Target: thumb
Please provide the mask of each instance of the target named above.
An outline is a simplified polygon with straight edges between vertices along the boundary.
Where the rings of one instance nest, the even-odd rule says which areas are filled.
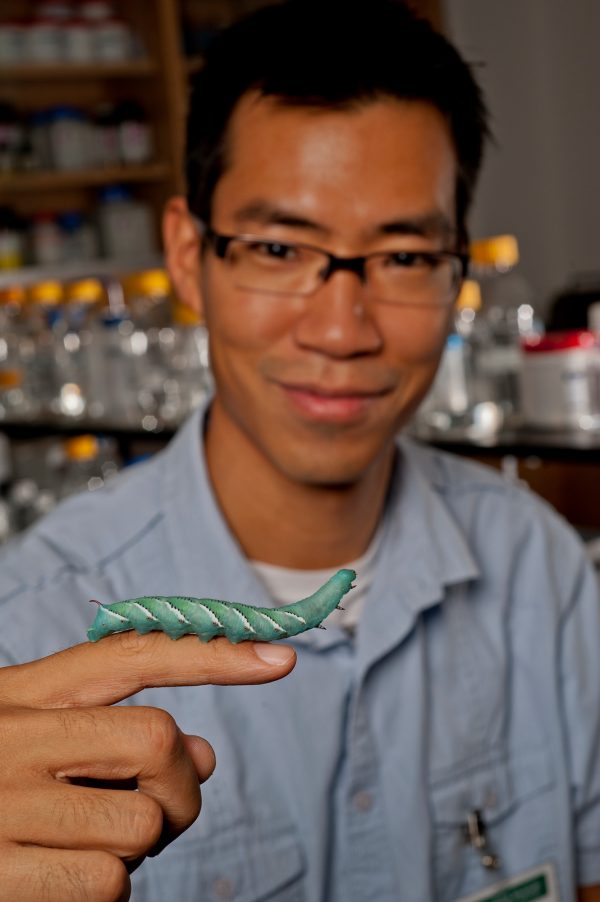
[[[214,684],[222,685],[269,682],[287,675],[295,666],[296,654],[291,646],[245,641],[235,645],[221,637],[202,644],[194,635],[172,640],[162,633],[155,632],[141,636],[131,630],[105,638],[95,643],[84,643],[30,663],[0,669],[0,704],[47,708],[110,705],[149,687]]]
[[[202,783],[209,779],[216,767],[216,759],[214,751],[211,745],[202,737],[195,735],[182,733],[181,738],[184,746],[188,754],[192,760],[196,769],[200,783]]]

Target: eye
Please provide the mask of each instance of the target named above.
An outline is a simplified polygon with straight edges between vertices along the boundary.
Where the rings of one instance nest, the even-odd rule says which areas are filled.
[[[298,257],[297,249],[292,245],[275,242],[253,242],[249,244],[249,249],[254,255],[271,260],[286,262],[294,262]]]
[[[427,252],[418,252],[398,251],[400,252],[391,253],[384,258],[384,265],[391,268],[396,267],[404,269],[433,269],[438,265],[439,260],[435,253]]]

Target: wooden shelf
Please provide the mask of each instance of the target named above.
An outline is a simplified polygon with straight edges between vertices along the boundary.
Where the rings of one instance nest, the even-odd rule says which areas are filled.
[[[68,81],[72,79],[81,79],[144,78],[154,76],[159,72],[157,62],[151,59],[138,59],[129,61],[100,63],[28,64],[13,66],[0,66],[0,88],[4,82]]]
[[[64,171],[63,170],[51,171],[1,174],[0,179],[0,193],[13,194],[36,191],[45,191],[94,186],[99,186],[116,183],[149,182],[160,182],[171,177],[171,167],[165,161],[147,164]]]

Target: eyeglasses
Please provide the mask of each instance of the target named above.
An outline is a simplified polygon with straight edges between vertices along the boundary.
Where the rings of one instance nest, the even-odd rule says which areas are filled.
[[[280,296],[310,296],[337,271],[354,272],[366,286],[374,300],[399,305],[429,308],[443,308],[451,305],[466,274],[468,262],[468,255],[447,251],[383,251],[355,257],[338,257],[322,249],[309,245],[271,240],[252,236],[233,236],[220,234],[208,227],[203,235],[215,252],[227,265],[236,288]]]

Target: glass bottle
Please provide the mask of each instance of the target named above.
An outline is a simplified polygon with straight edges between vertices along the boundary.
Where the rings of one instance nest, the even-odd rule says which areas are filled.
[[[25,299],[24,289],[18,284],[0,290],[0,420],[15,421],[30,419],[33,414],[32,407],[32,399],[26,394],[26,357],[23,352],[26,335],[24,331],[23,310]]]
[[[96,490],[104,485],[99,459],[100,446],[97,438],[92,435],[81,435],[67,440],[64,444],[64,448],[66,460],[64,472],[59,492],[59,497],[64,498],[81,491],[92,491]]]
[[[102,284],[99,280],[90,278],[76,281],[66,285],[62,315],[56,322],[54,328],[55,350],[55,393],[52,405],[53,412],[66,417],[78,417],[88,413],[94,389],[90,367],[90,362],[92,357],[93,325],[101,309],[106,305],[106,295]]]
[[[27,338],[26,349],[27,389],[30,396],[36,399],[36,406],[41,414],[52,413],[52,404],[56,391],[55,350],[55,328],[62,314],[63,290],[62,283],[56,280],[44,280],[29,287],[25,312]]]
[[[487,380],[491,400],[497,404],[506,423],[511,424],[518,422],[520,408],[519,395],[519,375],[521,363],[520,345],[522,340],[544,331],[541,321],[536,315],[533,304],[533,291],[518,269],[519,249],[515,235],[506,234],[474,241],[470,247],[470,276],[480,284],[483,303],[482,318],[486,321],[489,337],[485,353],[480,356],[478,364],[480,372]]]

